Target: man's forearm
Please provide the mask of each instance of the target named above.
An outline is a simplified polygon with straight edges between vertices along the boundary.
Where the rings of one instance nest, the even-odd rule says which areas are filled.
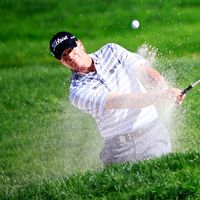
[[[113,109],[127,109],[142,108],[147,106],[152,105],[160,101],[163,97],[163,92],[161,91],[150,91],[152,92],[142,93],[132,93],[124,94],[114,93],[110,93],[107,99],[105,108],[106,110]]]

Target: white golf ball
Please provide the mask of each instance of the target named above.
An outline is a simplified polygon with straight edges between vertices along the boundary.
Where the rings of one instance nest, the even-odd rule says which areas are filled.
[[[140,28],[139,27],[140,24],[138,20],[133,20],[131,24],[131,27],[134,29]]]

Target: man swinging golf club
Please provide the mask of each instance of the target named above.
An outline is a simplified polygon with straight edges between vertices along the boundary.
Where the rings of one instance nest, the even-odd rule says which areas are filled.
[[[149,62],[137,54],[129,51],[117,44],[111,43],[106,44],[98,50],[90,54],[87,53],[82,42],[75,36],[68,32],[59,32],[53,36],[50,42],[50,50],[54,57],[60,61],[66,68],[71,69],[72,73],[70,89],[70,100],[73,105],[85,112],[89,113],[96,121],[100,133],[104,140],[104,147],[100,154],[100,158],[105,165],[112,163],[142,160],[158,157],[171,152],[171,144],[169,135],[166,129],[160,121],[154,105],[159,102],[167,100],[173,103],[181,104],[185,96],[181,94],[181,90],[174,88],[168,88],[164,79],[156,70],[149,66]],[[152,90],[146,90],[148,86]]]

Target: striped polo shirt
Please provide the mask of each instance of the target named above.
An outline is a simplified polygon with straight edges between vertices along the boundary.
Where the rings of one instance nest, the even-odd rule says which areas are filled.
[[[95,118],[98,128],[102,137],[109,138],[120,134],[124,134],[132,132],[142,128],[146,126],[158,117],[155,107],[153,105],[138,109],[118,109],[104,110],[106,100],[109,92],[126,93],[132,93],[137,92],[145,93],[146,91],[142,84],[135,75],[134,71],[136,66],[144,64],[148,66],[148,61],[143,58],[139,55],[129,51],[117,44],[112,43],[108,43],[96,52],[89,54],[93,60],[97,71],[84,74],[73,72],[71,79],[70,92],[70,100],[74,106],[88,113]]]

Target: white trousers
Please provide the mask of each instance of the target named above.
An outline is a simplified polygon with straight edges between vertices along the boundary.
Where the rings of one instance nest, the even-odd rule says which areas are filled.
[[[123,135],[117,136],[114,137],[108,140],[105,140],[104,147],[100,154],[100,158],[104,164],[105,165],[113,163],[126,162],[130,161],[131,162],[135,162],[139,160],[152,159],[150,158],[158,157],[167,153],[171,152],[171,144],[169,135],[166,129],[163,125],[159,120],[155,120],[153,123],[149,124],[149,126],[145,128],[135,132]]]

